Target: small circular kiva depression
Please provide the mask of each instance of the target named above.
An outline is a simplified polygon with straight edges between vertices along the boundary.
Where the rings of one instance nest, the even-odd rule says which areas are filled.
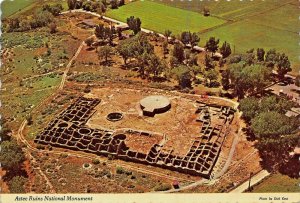
[[[123,118],[123,114],[118,112],[112,112],[114,113],[109,113],[106,118],[107,118],[107,120],[115,122],[116,121],[118,121],[122,119]]]

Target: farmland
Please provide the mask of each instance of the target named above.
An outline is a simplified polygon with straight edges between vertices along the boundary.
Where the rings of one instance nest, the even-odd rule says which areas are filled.
[[[11,15],[28,6],[35,2],[37,0],[16,0],[12,1],[6,0],[1,4],[1,10],[3,11],[2,16],[3,17],[7,17]]]
[[[272,3],[263,1],[259,2],[255,1],[233,1],[229,2],[225,1],[158,1],[154,2],[146,1],[137,1],[126,5],[116,10],[111,10],[106,14],[110,17],[123,21],[131,15],[142,18],[142,27],[159,32],[163,32],[168,28],[175,34],[188,30],[201,33],[200,38],[201,38],[200,45],[203,46],[210,36],[214,36],[220,39],[221,43],[225,41],[229,42],[237,55],[253,48],[263,48],[266,50],[273,48],[280,52],[286,53],[290,58],[294,74],[298,72],[300,63],[298,57],[299,48],[297,31],[299,30],[298,11],[295,0],[285,2],[273,0]],[[202,13],[204,7],[208,7],[211,13],[211,17],[204,17]],[[287,13],[291,15],[283,15]]]
[[[135,1],[137,2],[130,3],[116,10],[111,10],[107,12],[107,16],[125,22],[128,17],[132,16],[139,17],[142,21],[142,27],[158,32],[163,33],[167,29],[172,30],[173,34],[178,34],[185,30],[189,30],[195,32],[199,32],[225,23],[227,21],[212,17],[205,17],[201,14],[181,9],[171,7],[160,4],[154,2],[146,1]]]

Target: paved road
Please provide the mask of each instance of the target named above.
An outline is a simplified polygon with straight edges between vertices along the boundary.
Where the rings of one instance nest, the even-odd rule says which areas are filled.
[[[261,171],[257,174],[251,178],[250,187],[251,185],[251,187],[255,185],[265,178],[271,174],[268,171],[264,170],[263,170]],[[232,193],[241,193],[247,190],[249,186],[249,179],[247,180],[242,184],[236,188],[229,192]]]

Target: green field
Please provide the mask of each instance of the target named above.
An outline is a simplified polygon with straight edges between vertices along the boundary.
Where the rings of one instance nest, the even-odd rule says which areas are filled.
[[[277,174],[272,174],[260,183],[258,185],[254,186],[254,188],[252,192],[256,193],[260,193],[279,192],[300,192],[300,188],[298,184],[299,184],[299,179],[294,179],[289,177],[285,175]]]
[[[169,1],[153,0],[156,2],[166,5],[183,9],[197,12],[202,13],[205,6],[210,9],[211,15],[221,17],[227,19],[236,20],[242,18],[246,18],[246,17],[255,15],[268,10],[273,9],[282,5],[287,2],[280,0],[256,1],[246,1],[234,0],[228,1],[224,0],[214,1],[185,1],[177,0]],[[297,0],[290,0],[293,2],[297,2]]]
[[[2,16],[0,17],[4,18],[9,16],[19,11],[35,2],[37,0],[16,0],[12,1],[8,0],[4,0],[1,4]]]
[[[294,71],[299,71],[299,67],[300,63],[298,58],[300,49],[298,44],[299,38],[298,34],[289,32],[284,30],[277,29],[270,27],[266,28],[265,26],[256,24],[249,21],[243,21],[235,23],[201,34],[202,41],[199,43],[203,46],[208,38],[211,36],[215,36],[220,39],[221,43],[225,40],[231,44],[232,48],[235,48],[235,53],[243,53],[248,50],[252,48],[263,48],[266,50],[273,48],[280,52],[285,52],[289,57],[294,68]]]
[[[222,24],[227,21],[213,17],[205,17],[198,13],[176,8],[149,1],[135,1],[137,2],[130,3],[126,5],[114,10],[110,10],[105,14],[109,17],[125,22],[128,17],[132,16],[139,17],[142,22],[142,27],[148,29],[158,32],[163,33],[167,29],[172,30],[173,34],[178,34],[185,30],[186,31],[199,32]]]

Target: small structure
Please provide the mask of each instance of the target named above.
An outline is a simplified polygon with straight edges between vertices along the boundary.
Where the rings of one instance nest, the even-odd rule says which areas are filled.
[[[143,115],[145,116],[149,116],[153,117],[156,114],[163,113],[167,111],[171,108],[171,104],[169,99],[167,97],[158,95],[153,95],[145,98],[140,101],[140,105],[142,110],[143,110]]]
[[[129,30],[129,26],[126,24],[118,24],[120,25],[116,25],[115,28],[116,30],[121,32],[127,30]]]
[[[86,19],[81,22],[77,24],[79,26],[86,29],[91,28],[93,28],[97,26],[97,24],[91,19]]]

